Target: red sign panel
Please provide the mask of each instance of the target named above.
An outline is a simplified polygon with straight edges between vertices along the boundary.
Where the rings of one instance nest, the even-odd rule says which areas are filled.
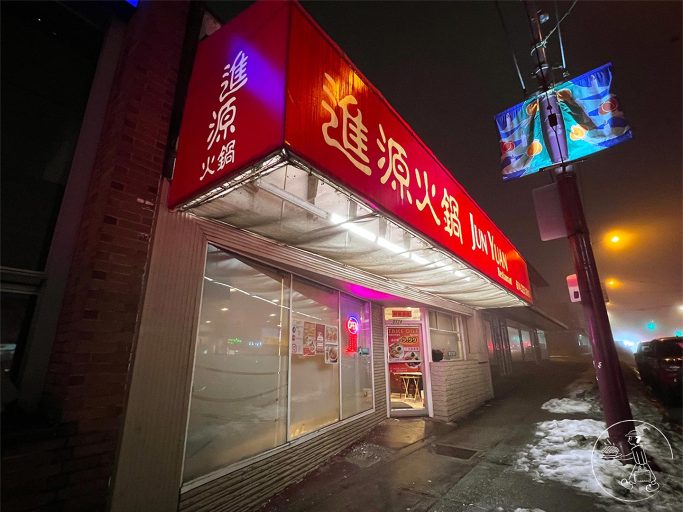
[[[394,110],[296,3],[258,2],[201,43],[197,53],[181,129],[175,173],[169,196],[170,207],[177,206],[227,181],[235,172],[261,160],[270,153],[284,146],[389,216],[407,225],[523,299],[532,301],[526,264],[516,249]]]
[[[174,207],[214,188],[228,179],[237,171],[261,160],[270,153],[283,146],[284,132],[284,105],[286,45],[290,6],[286,3],[272,2],[258,2],[198,45],[182,121],[173,180],[169,193],[169,206]]]
[[[339,49],[334,45],[301,9],[297,7],[292,13],[288,66],[287,92],[286,143],[295,153],[381,210],[417,230],[442,247],[460,258],[524,300],[531,301],[530,286],[525,262],[517,250],[381,95],[352,65]]]

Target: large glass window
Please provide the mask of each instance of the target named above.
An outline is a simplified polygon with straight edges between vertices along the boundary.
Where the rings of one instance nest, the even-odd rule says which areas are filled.
[[[0,191],[0,262],[3,293],[0,301],[1,345],[2,371],[16,381],[22,364],[21,356],[25,349],[38,296],[42,288],[45,268],[62,199],[69,175],[73,156],[99,55],[102,38],[102,28],[95,18],[100,18],[98,10],[108,8],[82,2],[3,2],[0,20],[1,77],[2,81],[0,123],[4,128],[0,133],[2,180]],[[18,284],[22,290],[15,294]]]
[[[291,386],[290,439],[312,431],[339,420],[340,416],[339,389],[340,389],[338,356],[339,344],[339,296],[338,292],[296,279],[292,291],[292,331],[298,340],[292,343],[291,374]]]
[[[284,443],[286,439],[288,361],[289,275],[245,262],[210,245],[207,257],[198,334],[183,480],[187,481],[231,463]]]
[[[462,319],[459,316],[435,311],[429,311],[429,319],[430,335],[432,350],[437,352],[441,351],[444,360],[451,360],[462,359],[463,325]]]
[[[523,352],[524,360],[531,361],[535,360],[535,355],[532,346],[531,333],[527,330],[521,330],[521,340]]]
[[[342,418],[347,418],[364,411],[372,409],[373,405],[372,384],[372,360],[370,318],[370,304],[342,294],[341,301],[342,344],[340,348],[342,380]]]
[[[207,257],[198,330],[183,477],[186,482],[367,410],[373,407],[371,312],[370,304],[333,290],[230,254],[209,244]]]
[[[513,362],[523,361],[523,353],[521,337],[520,332],[517,328],[507,326],[508,336],[510,348],[511,358]]]

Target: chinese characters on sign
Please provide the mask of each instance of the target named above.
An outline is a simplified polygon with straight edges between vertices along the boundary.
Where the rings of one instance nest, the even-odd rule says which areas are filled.
[[[340,151],[360,170],[368,176],[372,176],[372,169],[368,166],[369,160],[366,143],[369,130],[363,122],[362,112],[355,97],[349,94],[337,102],[339,86],[326,72],[324,78],[323,90],[334,106],[332,106],[323,98],[322,105],[329,114],[331,118],[322,125],[322,134],[327,145]],[[376,143],[382,155],[377,162],[377,167],[385,173],[378,180],[383,186],[389,183],[393,191],[399,190],[401,200],[406,199],[409,204],[413,205],[413,194],[411,190],[411,174],[406,151],[403,146],[392,137],[387,137],[381,123],[377,126],[378,134]],[[441,205],[444,229],[450,237],[454,237],[463,243],[458,200],[444,187]],[[436,187],[429,184],[429,173],[424,169],[421,173],[416,167],[414,171],[416,187],[420,193],[424,190],[424,197],[415,201],[415,207],[421,212],[428,206],[434,222],[437,226],[441,226],[441,219],[431,202],[436,196]],[[341,110],[343,126],[339,127],[339,119],[335,107]],[[354,105],[355,116],[349,113],[348,105]],[[330,134],[330,128],[337,129],[336,133]],[[341,140],[332,136],[337,135]]]
[[[324,98],[321,104],[330,115],[330,120],[322,125],[322,132],[326,143],[342,152],[354,166],[367,175],[371,175],[371,170],[368,165],[369,159],[366,153],[367,129],[363,123],[361,109],[355,108],[356,115],[353,115],[349,107],[358,105],[354,96],[348,95],[343,98],[339,99],[339,88],[336,82],[325,72],[325,82],[323,86],[323,90],[332,105]],[[335,109],[341,110],[342,116],[342,126],[339,128],[339,120]]]
[[[498,232],[477,225],[473,211],[480,220],[477,210],[470,210],[472,203],[459,188],[435,175],[433,170],[412,165],[407,145],[381,122],[374,123],[372,118],[364,115],[363,104],[352,92],[342,92],[343,86],[328,73],[323,71],[321,105],[325,113],[320,121],[324,144],[342,154],[351,164],[365,175],[350,179],[355,182],[371,180],[373,189],[379,189],[385,198],[395,193],[397,203],[420,214],[420,222],[432,224],[434,230],[441,230],[447,247],[458,255],[467,250],[476,256],[477,260],[489,260],[494,267],[493,273],[501,282],[530,299],[530,293],[525,283],[519,282],[510,275],[507,252],[500,247]],[[464,233],[461,219],[469,222],[469,228]],[[425,161],[418,158],[419,166],[424,167]],[[466,244],[464,238],[465,234],[472,239]],[[378,151],[372,152],[373,142]]]
[[[247,83],[247,64],[248,56],[241,50],[235,58],[232,64],[228,64],[224,67],[219,98],[220,107],[212,112],[212,118],[208,126],[209,134],[206,140],[208,154],[205,160],[201,165],[201,172],[200,181],[204,180],[206,176],[222,170],[235,160],[235,139],[231,138],[235,133],[236,129],[237,101],[235,93]]]

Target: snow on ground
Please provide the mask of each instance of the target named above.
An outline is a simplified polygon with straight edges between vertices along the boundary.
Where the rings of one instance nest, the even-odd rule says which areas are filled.
[[[528,472],[538,482],[550,480],[563,483],[586,493],[597,495],[596,505],[609,512],[627,510],[664,512],[679,509],[683,499],[681,463],[683,459],[683,437],[671,425],[662,425],[662,415],[645,396],[635,396],[630,399],[634,419],[653,424],[660,432],[651,427],[642,425],[637,429],[642,436],[641,443],[649,457],[653,457],[661,470],[655,473],[660,486],[659,491],[652,495],[640,488],[628,490],[619,482],[630,475],[633,465],[623,464],[616,460],[607,460],[597,451],[593,454],[593,448],[606,427],[603,421],[563,419],[538,423],[533,441],[524,448],[514,465],[515,470]],[[564,390],[569,398],[555,398],[544,403],[541,408],[557,414],[595,413],[601,410],[595,380],[591,369]]]
[[[551,480],[558,481],[590,493],[600,493],[600,489],[592,473],[591,461],[592,455],[592,447],[604,428],[603,423],[590,419],[579,420],[566,419],[541,422],[536,425],[535,440],[527,445],[514,464],[515,469],[527,472],[537,481]]]
[[[552,413],[589,413],[592,409],[590,402],[568,398],[557,399],[559,398],[554,398],[544,403],[541,408]]]

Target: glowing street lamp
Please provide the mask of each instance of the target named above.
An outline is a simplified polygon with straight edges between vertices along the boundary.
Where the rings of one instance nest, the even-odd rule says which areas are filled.
[[[613,230],[608,232],[604,235],[602,239],[604,244],[608,249],[617,251],[625,249],[629,246],[633,236],[632,234],[622,230]]]

